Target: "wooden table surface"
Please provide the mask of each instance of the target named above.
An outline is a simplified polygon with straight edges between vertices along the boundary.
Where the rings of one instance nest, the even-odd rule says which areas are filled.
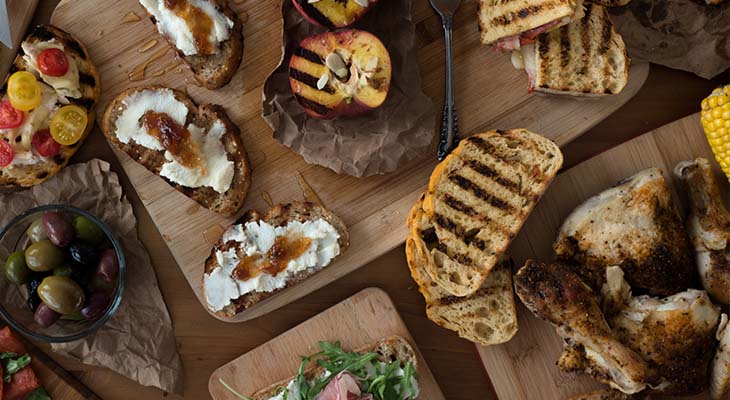
[[[409,275],[402,246],[368,265],[330,285],[262,318],[244,324],[227,324],[214,319],[201,307],[101,133],[96,131],[90,137],[74,160],[78,162],[97,157],[112,162],[112,170],[119,174],[126,194],[132,203],[139,223],[139,236],[149,251],[163,295],[170,311],[185,370],[185,396],[180,397],[149,388],[144,388],[112,372],[83,365],[49,354],[102,398],[110,400],[135,398],[139,400],[158,399],[208,399],[207,383],[209,376],[216,368],[363,289],[372,286],[380,287],[391,295],[448,400],[496,398],[478,357],[474,345],[435,325],[426,319],[424,303]],[[583,136],[564,148],[566,165],[572,165],[619,143],[699,110],[700,100],[716,86],[727,81],[727,73],[710,81],[688,74],[653,65],[647,82],[639,94],[613,115]],[[59,0],[41,0],[32,24],[46,23]]]

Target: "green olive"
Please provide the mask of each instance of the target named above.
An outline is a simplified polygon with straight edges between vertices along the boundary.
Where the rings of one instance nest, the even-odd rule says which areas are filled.
[[[73,273],[73,271],[72,267],[68,264],[61,264],[53,269],[53,276],[71,277]]]
[[[47,232],[45,227],[41,218],[39,218],[31,223],[27,231],[27,235],[31,241],[31,242],[35,243],[48,238]]]
[[[54,276],[49,276],[44,279],[38,288],[38,294],[41,299],[49,308],[58,313],[63,314],[72,314],[81,310],[84,304],[85,300],[84,292],[78,284],[68,277]]]
[[[31,280],[33,274],[31,270],[27,267],[24,254],[23,252],[13,252],[7,259],[5,266],[5,275],[9,281],[19,285],[25,284]]]
[[[25,250],[25,260],[28,267],[33,271],[40,272],[49,271],[58,266],[64,261],[65,256],[63,251],[48,240],[43,240],[32,244]]]
[[[101,228],[98,225],[88,218],[83,216],[77,216],[72,223],[77,237],[92,244],[99,244],[105,239],[105,235]]]

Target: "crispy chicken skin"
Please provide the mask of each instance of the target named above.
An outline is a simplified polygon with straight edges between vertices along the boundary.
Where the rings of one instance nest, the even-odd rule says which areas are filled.
[[[695,259],[700,277],[703,285],[714,301],[723,304],[730,304],[730,247],[728,243],[730,236],[730,214],[723,204],[719,188],[713,174],[709,161],[703,158],[699,158],[693,161],[684,161],[677,164],[674,171],[676,176],[685,182],[691,205],[690,215],[687,222],[687,230],[695,250]]]
[[[728,327],[728,315],[722,314],[720,324],[716,336],[719,342],[716,353],[713,358],[711,365],[711,370],[710,391],[711,399],[716,400],[726,399],[730,397],[730,327]]]
[[[557,260],[570,266],[596,291],[600,290],[605,280],[605,269],[609,266],[619,266],[625,272],[627,280],[632,288],[663,296],[673,294],[692,286],[693,270],[688,239],[668,186],[660,169],[650,168],[620,182],[615,186],[589,199],[574,210],[565,221],[553,246]]]
[[[559,363],[560,367],[568,371],[585,371],[598,380],[628,394],[640,392],[653,380],[654,373],[647,363],[635,352],[619,342],[611,330],[600,309],[598,296],[580,278],[575,272],[563,265],[556,263],[546,264],[528,260],[515,276],[515,287],[518,295],[526,306],[535,314],[553,324],[569,346],[568,350]]]

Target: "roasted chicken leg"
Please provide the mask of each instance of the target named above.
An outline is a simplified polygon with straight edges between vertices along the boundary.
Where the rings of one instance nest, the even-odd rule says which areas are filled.
[[[652,167],[620,182],[615,186],[589,199],[573,211],[563,224],[554,247],[557,260],[570,266],[596,291],[600,290],[605,280],[605,271],[607,266],[620,266],[632,288],[644,290],[654,295],[671,295],[692,286],[693,268],[688,239],[668,186],[660,170]]]
[[[691,210],[687,225],[688,232],[695,249],[695,258],[700,277],[703,285],[714,301],[724,304],[730,304],[730,247],[728,243],[730,236],[730,214],[723,204],[717,183],[714,178],[710,164],[705,158],[699,158],[694,161],[682,161],[675,168],[675,175],[686,183],[691,203]]]
[[[515,278],[516,291],[523,302],[534,314],[552,323],[566,342],[573,354],[572,361],[562,360],[559,364],[562,368],[571,370],[580,369],[590,374],[598,380],[628,394],[640,392],[653,382],[654,372],[649,366],[637,353],[621,343],[612,332],[600,309],[598,297],[580,278],[577,274],[567,267],[556,263],[548,264],[528,261],[518,272]]]

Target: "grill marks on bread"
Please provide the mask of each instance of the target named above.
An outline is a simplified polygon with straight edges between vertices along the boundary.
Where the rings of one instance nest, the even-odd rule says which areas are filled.
[[[525,130],[515,130],[506,132],[493,131],[473,136],[462,141],[454,152],[434,170],[423,204],[423,213],[427,215],[418,223],[410,223],[412,237],[417,238],[417,245],[425,249],[430,255],[431,262],[427,263],[426,269],[433,280],[454,296],[465,296],[477,290],[519,229],[539,198],[562,164],[562,156],[556,145],[548,140]]]
[[[502,38],[517,35],[560,19],[573,16],[578,9],[579,3],[575,0],[533,0],[528,3],[523,0],[478,0],[479,6],[478,17],[482,44],[490,44]]]

